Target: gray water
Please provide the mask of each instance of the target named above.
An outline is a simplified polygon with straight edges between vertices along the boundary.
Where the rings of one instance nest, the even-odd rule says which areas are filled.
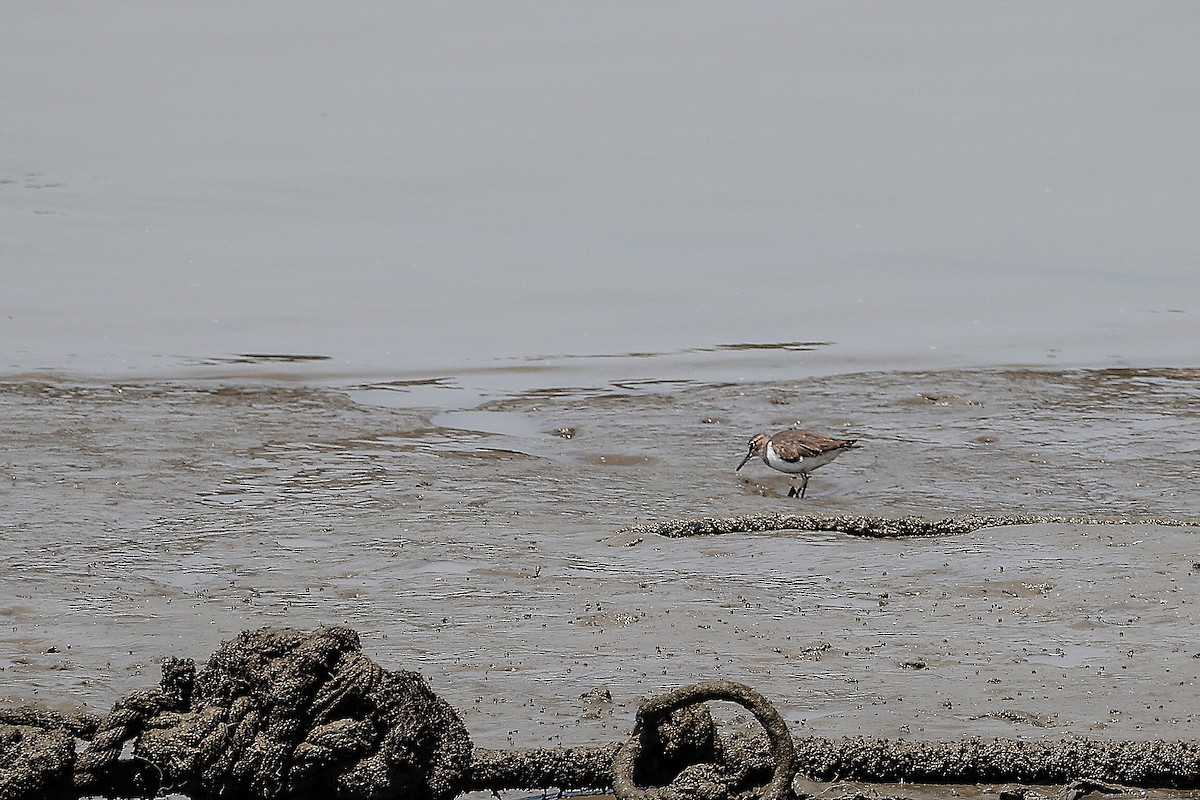
[[[825,368],[1009,364],[1190,364],[1197,335],[1200,157],[1193,140],[1200,127],[1200,13],[1188,3],[842,4],[503,4],[273,3],[179,6],[134,2],[116,6],[13,5],[0,32],[4,93],[0,198],[4,280],[0,326],[4,368],[122,376],[196,375],[206,363],[244,353],[324,355],[331,359],[299,374],[439,374],[499,360],[686,350],[742,342],[833,341]]]
[[[687,541],[628,541],[617,531],[635,520],[793,510],[785,478],[756,463],[734,474],[750,434],[800,423],[865,444],[814,475],[803,508],[818,513],[1041,513],[1194,517],[1200,387],[1194,350],[1200,329],[1200,153],[1200,13],[1189,3],[824,4],[126,4],[111,6],[11,5],[0,28],[0,468],[0,699],[99,708],[154,681],[161,655],[206,656],[220,640],[255,625],[349,624],[380,663],[422,671],[485,745],[600,742],[624,734],[638,696],[714,675],[744,679],[778,700],[790,721],[822,735],[1100,734],[1195,736],[1190,529],[1037,527],[911,544],[785,533]],[[578,698],[601,685],[615,702],[598,713]]]

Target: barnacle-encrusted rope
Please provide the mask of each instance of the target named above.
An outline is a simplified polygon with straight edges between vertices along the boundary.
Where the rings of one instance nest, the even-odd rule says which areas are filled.
[[[686,796],[787,798],[794,772],[818,779],[841,778],[867,781],[1072,783],[1081,779],[1147,787],[1200,788],[1200,742],[1184,740],[1113,741],[1072,736],[1061,739],[970,738],[951,741],[791,738],[780,715],[752,688],[725,681],[704,682],[648,701],[639,709],[634,738],[624,746],[474,751],[460,718],[413,672],[383,670],[361,653],[356,633],[344,628],[324,628],[307,635],[292,630],[253,630],[223,644],[198,675],[191,661],[169,659],[161,686],[122,698],[104,719],[32,709],[0,709],[0,800],[53,800],[91,795],[142,797],[169,791],[207,800],[254,797],[258,800],[380,800],[397,797],[446,800],[465,790],[614,788],[621,800]],[[767,736],[717,736],[704,702],[728,700],[750,709],[762,724]],[[88,750],[76,756],[75,739],[91,740]]]
[[[150,796],[167,790],[199,798],[253,797],[259,800],[373,799],[391,797],[445,800],[459,794],[471,756],[471,740],[453,709],[431,691],[417,673],[384,670],[361,653],[356,632],[345,628],[322,628],[310,634],[270,628],[247,632],[221,646],[198,675],[190,661],[167,660],[161,687],[124,697],[92,730],[70,730],[66,720],[36,716],[0,715],[0,800],[22,800],[89,795]],[[74,735],[92,739],[89,748],[75,756]],[[133,758],[121,758],[130,744]]]
[[[91,725],[75,726],[66,716],[30,709],[0,709],[0,800],[48,797],[71,794],[73,789],[72,772],[75,757],[74,738],[81,727],[87,732],[95,731],[95,719]]]
[[[1121,741],[1069,736],[1063,738],[1029,739],[971,737],[958,740],[929,740],[803,737],[795,739],[795,773],[819,780],[849,780],[869,782],[1069,784],[1080,779],[1141,787],[1200,788],[1200,740],[1163,740]],[[491,751],[477,751],[465,787],[476,792],[553,787],[594,789],[614,785],[616,776],[609,770],[617,746]],[[738,751],[752,762],[770,762],[768,744],[760,740],[739,743]],[[748,739],[735,733],[730,740]]]
[[[933,519],[914,516],[892,517],[848,515],[835,516],[790,514],[762,514],[725,517],[698,517],[634,524],[621,529],[621,533],[640,535],[655,535],[673,538],[730,533],[782,530],[815,531],[836,531],[858,536],[882,538],[925,537],[967,533],[981,528],[1033,524],[1117,525],[1146,524],[1175,527],[1200,527],[1200,519],[1152,517],[1088,517],[1020,514],[1004,515],[981,515],[969,514]]]
[[[898,782],[970,783],[1007,782],[1048,785],[1063,784],[1082,778],[1141,787],[1194,788],[1200,786],[1200,742],[1175,740],[1119,741],[1070,736],[1058,739],[971,738],[951,741],[895,740],[860,737],[833,739],[806,737],[796,739],[798,771],[813,778]]]
[[[630,739],[618,752],[612,766],[612,785],[618,800],[666,800],[696,794],[695,790],[686,793],[674,790],[671,786],[642,789],[636,785],[635,772],[646,745],[659,741],[655,729],[673,713],[700,703],[719,700],[737,703],[753,713],[766,732],[774,765],[774,771],[769,783],[752,793],[763,800],[784,800],[791,796],[791,786],[795,773],[795,756],[794,745],[784,720],[766,698],[750,687],[727,680],[715,680],[684,687],[644,702],[638,710],[634,730]],[[699,778],[718,784],[718,789],[725,789],[730,780],[717,769],[704,774]]]

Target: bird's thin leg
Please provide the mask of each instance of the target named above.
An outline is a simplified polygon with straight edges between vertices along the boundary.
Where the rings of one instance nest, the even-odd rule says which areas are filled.
[[[808,473],[801,473],[802,479],[800,491],[798,496],[802,499],[805,497],[809,477]]]

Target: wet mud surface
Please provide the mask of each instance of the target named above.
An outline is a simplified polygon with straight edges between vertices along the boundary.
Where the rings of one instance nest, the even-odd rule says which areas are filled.
[[[596,745],[625,740],[640,698],[707,678],[730,678],[753,686],[773,701],[797,736],[1192,738],[1198,733],[1200,653],[1192,614],[1200,571],[1197,528],[1151,525],[1024,524],[921,539],[871,539],[827,531],[775,530],[682,538],[631,532],[628,526],[674,519],[784,513],[939,517],[956,514],[1195,518],[1200,434],[1200,370],[1043,371],[1039,370],[848,374],[793,383],[641,381],[555,386],[456,407],[404,402],[403,390],[222,383],[89,384],[28,378],[0,383],[0,532],[0,700],[103,711],[117,696],[155,684],[162,656],[203,658],[244,628],[344,625],[361,632],[365,654],[386,667],[416,670],[461,714],[477,747]],[[790,480],[762,465],[733,473],[751,434],[795,424],[860,439],[864,447],[815,472],[805,501],[784,498]]]

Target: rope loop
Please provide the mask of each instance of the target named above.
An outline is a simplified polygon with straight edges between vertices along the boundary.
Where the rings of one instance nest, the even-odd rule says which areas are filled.
[[[746,685],[726,680],[712,680],[679,689],[643,702],[638,712],[632,737],[617,753],[612,766],[612,785],[618,800],[678,800],[682,797],[726,798],[751,796],[767,800],[786,800],[791,797],[796,759],[794,742],[781,715],[763,695]],[[694,764],[679,769],[677,764],[670,770],[676,773],[665,787],[639,788],[636,773],[645,771],[643,761],[655,751],[679,749],[677,743],[681,735],[704,747],[715,743],[710,716],[697,717],[692,708],[709,701],[729,701],[740,705],[752,713],[765,730],[774,766],[772,777],[765,785],[739,791],[740,776],[732,775],[716,763]]]

